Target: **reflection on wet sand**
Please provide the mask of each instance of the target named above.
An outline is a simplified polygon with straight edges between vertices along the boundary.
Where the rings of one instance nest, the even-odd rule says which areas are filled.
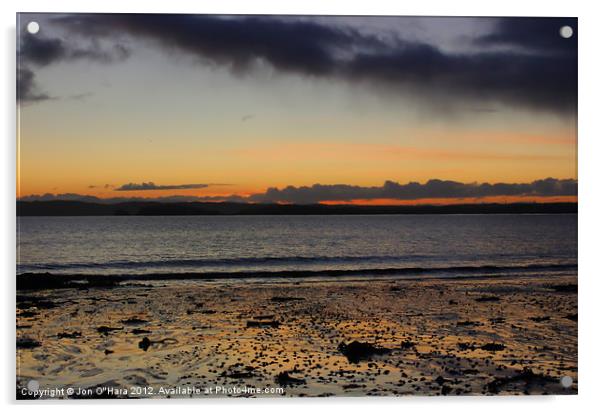
[[[285,396],[379,395],[554,394],[577,393],[577,311],[576,276],[560,276],[549,278],[451,280],[307,281],[285,283],[203,282],[166,282],[105,288],[20,291],[17,298],[17,392],[34,378],[43,387],[77,386],[82,388],[146,386],[156,388],[234,386],[281,387]],[[568,389],[561,385],[561,379],[567,375],[573,380]],[[118,397],[166,397],[156,394],[122,395]],[[191,397],[175,393],[170,397]]]

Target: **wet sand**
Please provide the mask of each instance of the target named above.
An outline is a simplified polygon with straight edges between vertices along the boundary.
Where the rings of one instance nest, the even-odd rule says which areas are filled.
[[[59,394],[55,397],[201,397],[366,396],[431,395],[577,394],[577,276],[557,276],[549,278],[538,277],[447,280],[374,280],[364,281],[322,280],[286,282],[256,281],[179,281],[144,283],[103,288],[18,291],[17,305],[17,398],[28,397],[22,391],[33,378],[41,389],[89,389],[93,394]],[[268,394],[244,393],[244,389],[268,389]],[[560,383],[566,375],[574,381],[567,388]]]

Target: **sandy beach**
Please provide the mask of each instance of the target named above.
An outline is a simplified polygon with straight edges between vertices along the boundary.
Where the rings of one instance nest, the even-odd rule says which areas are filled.
[[[17,292],[17,398],[134,397],[236,397],[426,395],[573,394],[577,393],[577,276],[548,277],[410,280],[319,280],[288,282],[256,281],[177,281],[130,284],[109,288],[73,288]],[[40,385],[37,393],[25,391],[33,379]],[[573,380],[567,388],[560,383],[566,375]],[[42,394],[43,389],[56,389],[55,393]],[[64,390],[73,387],[71,396]]]

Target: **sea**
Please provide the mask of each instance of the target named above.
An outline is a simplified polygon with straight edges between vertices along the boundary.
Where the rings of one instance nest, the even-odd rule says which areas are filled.
[[[17,217],[17,274],[30,273],[113,275],[158,274],[205,274],[242,279],[264,276],[290,278],[309,276],[344,276],[365,277],[386,275],[409,277],[491,276],[532,274],[544,276],[577,272],[577,214],[471,214],[467,215],[374,215],[164,216]]]

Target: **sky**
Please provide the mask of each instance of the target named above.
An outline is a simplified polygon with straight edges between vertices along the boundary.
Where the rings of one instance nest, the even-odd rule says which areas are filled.
[[[22,14],[18,16],[17,62],[18,142],[17,198],[27,200],[76,199],[103,202],[148,198],[170,201],[232,201],[243,202],[387,204],[577,200],[577,20],[573,18],[464,18],[414,17],[150,15],[120,14]],[[33,35],[25,29],[31,20],[39,23],[40,31]],[[559,28],[569,25],[574,32],[570,38],[561,37]]]

